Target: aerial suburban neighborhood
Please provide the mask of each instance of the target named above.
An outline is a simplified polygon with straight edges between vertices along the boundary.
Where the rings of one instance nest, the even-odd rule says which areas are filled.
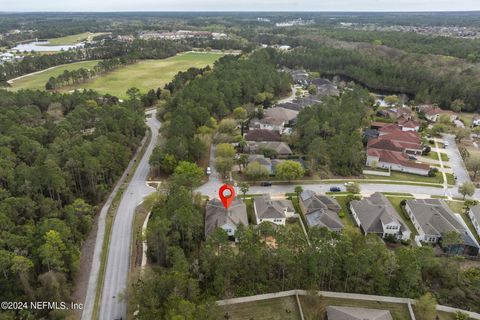
[[[480,319],[480,15],[477,3],[434,1],[355,1],[238,2],[213,0],[207,3],[151,1],[132,3],[110,1],[67,3],[54,0],[41,6],[34,1],[4,3],[0,13],[0,263],[1,320],[53,319],[112,320],[455,320]]]

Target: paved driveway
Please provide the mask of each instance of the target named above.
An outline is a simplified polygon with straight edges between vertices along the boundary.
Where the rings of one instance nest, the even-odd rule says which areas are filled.
[[[448,165],[452,168],[453,172],[457,178],[457,184],[461,184],[468,181],[471,181],[470,177],[465,166],[465,164],[459,152],[457,144],[454,135],[448,134],[444,134],[443,137],[444,141],[447,141],[449,145],[445,149],[441,149],[438,151],[445,152],[449,158]]]

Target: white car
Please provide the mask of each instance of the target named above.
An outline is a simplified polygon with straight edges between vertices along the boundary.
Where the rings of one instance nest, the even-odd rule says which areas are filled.
[[[211,175],[212,171],[211,173],[211,168],[209,167],[207,167],[206,172],[207,175]]]
[[[444,141],[443,145],[444,147],[445,148],[449,146],[449,145],[448,141]]]

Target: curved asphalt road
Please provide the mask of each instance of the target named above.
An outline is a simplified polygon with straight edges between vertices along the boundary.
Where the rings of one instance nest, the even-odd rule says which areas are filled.
[[[125,300],[119,299],[126,289],[130,263],[132,227],[135,209],[140,202],[148,195],[156,191],[155,189],[147,186],[146,181],[150,170],[149,159],[152,152],[157,143],[160,123],[155,116],[156,110],[152,110],[145,113],[152,116],[147,119],[147,124],[151,131],[152,136],[149,144],[128,186],[124,192],[115,217],[112,227],[106,268],[100,307],[99,319],[106,320],[120,319],[121,318],[126,319],[126,313],[127,305]],[[101,249],[103,244],[104,224],[103,227],[99,224],[99,229],[95,246],[95,250],[82,319],[88,320],[92,319],[93,307],[95,298],[101,254]],[[108,202],[107,212],[114,194],[112,194]]]

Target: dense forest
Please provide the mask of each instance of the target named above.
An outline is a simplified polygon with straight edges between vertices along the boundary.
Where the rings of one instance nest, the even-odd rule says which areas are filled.
[[[307,155],[310,162],[310,169],[315,170],[329,168],[333,173],[344,176],[357,175],[361,173],[364,163],[364,151],[360,129],[366,125],[367,117],[371,103],[367,90],[357,87],[350,90],[346,90],[339,99],[331,97],[319,104],[302,109],[299,113],[291,143],[300,148],[302,153]]]
[[[97,208],[114,183],[123,172],[145,133],[143,107],[137,103],[129,101],[119,104],[109,97],[102,97],[91,91],[69,94],[53,94],[37,91],[21,91],[14,93],[1,90],[0,95],[0,265],[1,272],[0,283],[1,290],[0,295],[2,301],[70,301],[70,285],[78,267],[81,246],[91,227]],[[47,315],[47,311],[43,310],[30,315],[28,310],[16,314],[3,312],[6,319],[37,319]],[[62,311],[52,311],[51,317],[63,317]]]
[[[436,258],[432,247],[402,247],[392,251],[375,235],[365,236],[353,229],[347,229],[340,235],[321,229],[310,230],[311,247],[307,244],[303,235],[288,228],[276,228],[265,222],[257,228],[240,228],[237,232],[239,243],[234,247],[230,246],[226,233],[219,228],[207,241],[203,241],[203,203],[201,197],[195,196],[192,204],[192,195],[188,187],[173,183],[164,195],[160,195],[153,209],[147,232],[149,256],[155,264],[143,274],[132,279],[128,293],[129,303],[139,311],[137,319],[173,319],[177,316],[189,320],[219,319],[224,315],[212,304],[214,300],[294,289],[340,291],[417,298],[430,290],[440,303],[480,312],[478,303],[480,296],[480,268],[461,269],[458,258]],[[265,240],[269,236],[276,238],[277,248],[270,247]]]
[[[164,145],[155,149],[151,159],[151,164],[162,169],[167,173],[171,173],[176,164],[183,160],[195,162],[206,152],[206,146],[199,136],[204,130],[215,126],[217,120],[229,115],[237,107],[249,103],[258,102],[259,94],[269,93],[272,97],[288,93],[290,89],[291,77],[285,73],[278,72],[271,56],[274,51],[270,50],[261,50],[248,57],[227,55],[216,62],[212,71],[204,72],[202,76],[194,78],[181,90],[175,94],[169,102],[164,113],[164,121],[162,132],[167,141]],[[166,85],[167,88],[180,85],[176,84]],[[195,70],[190,71],[195,74]],[[184,77],[187,82],[188,77]]]
[[[370,31],[364,31],[341,29],[326,29],[318,32],[334,39],[357,42],[365,42],[381,44],[394,48],[401,49],[413,53],[432,54],[452,56],[465,59],[471,62],[480,62],[480,39],[464,39],[458,38],[423,35],[411,32],[392,32]]]

